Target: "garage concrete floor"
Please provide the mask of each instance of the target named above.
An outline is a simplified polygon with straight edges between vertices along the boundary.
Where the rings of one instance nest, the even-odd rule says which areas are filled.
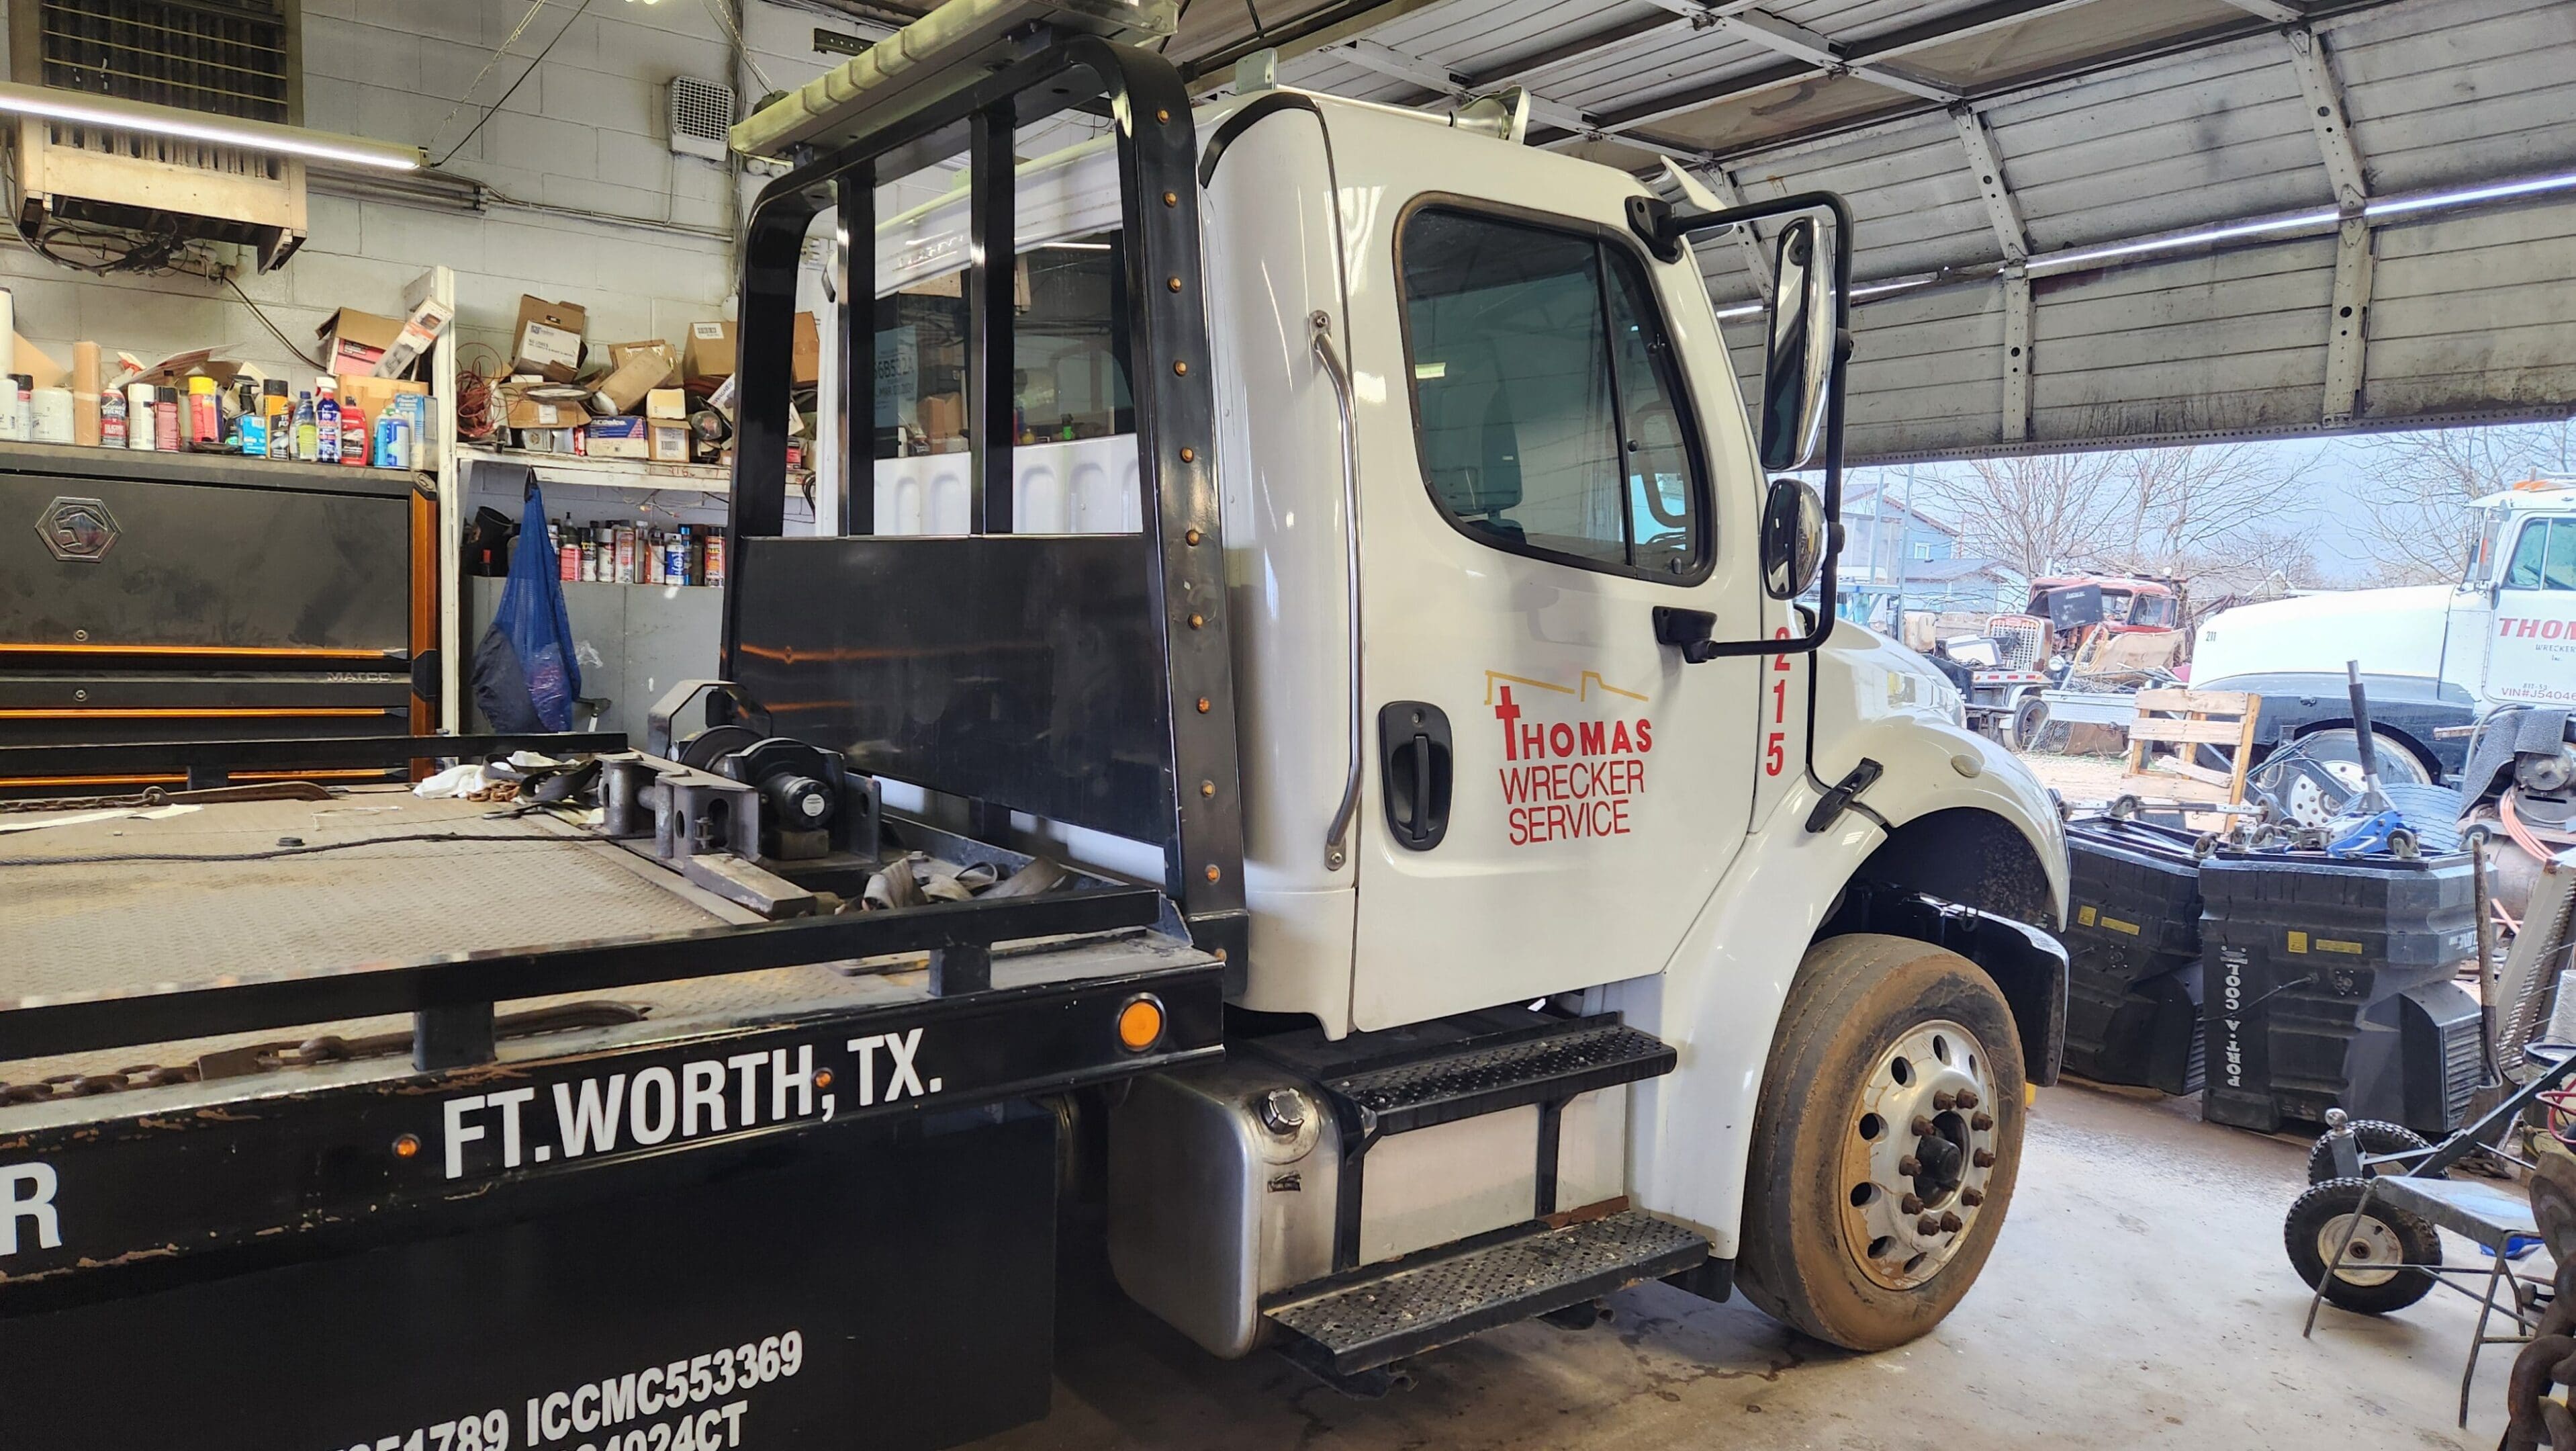
[[[1346,1399],[1269,1356],[1219,1363],[1113,1294],[1076,1294],[1063,1310],[1055,1411],[1047,1421],[981,1444],[985,1451],[1087,1451],[1091,1448],[1307,1448],[1808,1447],[1871,1451],[2169,1447],[2197,1450],[2494,1446],[2510,1350],[2489,1350],[2466,1432],[2454,1427],[2458,1374],[2475,1307],[2446,1291],[2384,1321],[2324,1310],[2313,1342],[2298,1336],[2307,1294],[2282,1253],[2281,1216],[2303,1182],[2303,1146],[2199,1123],[2196,1104],[2071,1085],[2041,1092],[2011,1218],[1979,1284],[1937,1333],[1903,1350],[1862,1358],[1796,1337],[1739,1300],[1720,1307],[1653,1283],[1614,1296],[1610,1320],[1586,1332],[1526,1323],[1417,1360],[1417,1386],[1374,1402]],[[2477,1254],[2454,1240],[2453,1264]]]

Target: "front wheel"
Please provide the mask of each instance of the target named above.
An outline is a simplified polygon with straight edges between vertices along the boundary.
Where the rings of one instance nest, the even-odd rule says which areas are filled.
[[[2010,746],[2017,751],[2030,752],[2037,750],[2041,734],[2050,722],[2047,702],[2035,691],[2024,696],[2013,712]]]
[[[1790,991],[1770,1054],[1749,1166],[1738,1274],[1749,1299],[1774,1316],[1819,1339],[1855,1350],[1881,1350],[1909,1342],[1934,1328],[1965,1295],[1993,1247],[2014,1187],[2024,1126],[2024,1070],[2011,1011],[1987,974],[1962,956],[1911,939],[1862,934],[1831,938],[1810,948]]]

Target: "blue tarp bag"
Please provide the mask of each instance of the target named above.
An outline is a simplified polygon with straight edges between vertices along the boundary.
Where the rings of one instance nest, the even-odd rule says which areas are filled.
[[[559,557],[551,544],[542,494],[530,476],[522,519],[502,597],[489,631],[478,646],[474,672],[476,702],[495,729],[505,732],[570,730],[581,681],[559,576]]]

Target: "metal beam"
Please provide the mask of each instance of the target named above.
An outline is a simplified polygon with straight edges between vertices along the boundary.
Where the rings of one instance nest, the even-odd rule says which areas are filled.
[[[2225,0],[2229,4],[2270,21],[2282,23],[2295,23],[2306,19],[2305,11],[2299,6],[2279,0]]]
[[[1969,157],[1970,170],[1977,180],[1990,222],[2004,256],[2010,261],[2020,261],[2028,255],[2027,233],[2023,217],[2012,195],[1982,116],[1964,105],[1953,109],[1951,115]]]
[[[2350,421],[2359,410],[2365,377],[2368,314],[2372,292],[2374,231],[2362,217],[2350,215],[2340,224],[2331,311],[2322,417],[2329,424]]]
[[[1896,68],[1860,62],[1848,49],[1817,32],[1758,8],[1746,7],[1719,19],[1718,26],[1728,33],[1807,64],[1826,74],[1848,74],[1919,98],[1949,103],[1961,97],[1960,89],[1904,73]]]
[[[2003,373],[2001,435],[2004,443],[2021,443],[2030,437],[2032,417],[2032,297],[2027,273],[2019,263],[2009,264],[2002,275],[2004,311]]]
[[[1282,63],[1367,33],[1411,13],[1426,9],[1443,0],[1335,0],[1305,15],[1266,27],[1266,35],[1245,37],[1206,53],[1177,63],[1194,97],[1202,97],[1230,83],[1236,61],[1263,50],[1274,50]]]
[[[2349,422],[2359,410],[2366,369],[2367,325],[2373,287],[2375,238],[2366,215],[2369,197],[2366,163],[2351,133],[2341,92],[2322,39],[2302,24],[2282,32],[2341,219],[2328,325],[2328,344],[2322,418],[2328,424]]]
[[[1332,54],[1364,69],[1460,100],[1476,94],[1476,89],[1466,78],[1432,62],[1369,39],[1355,37],[1333,48]],[[1588,133],[1596,130],[1596,122],[1577,109],[1529,91],[1531,118],[1534,122],[1569,132]]]
[[[1732,228],[1748,269],[1756,284],[1757,296],[1768,297],[1773,287],[1771,259],[1753,225],[1749,223]],[[1693,168],[1722,206],[1732,208],[1744,205],[1740,189],[1727,169],[1714,164]]]
[[[2351,134],[2338,82],[2331,71],[2322,41],[2309,28],[2297,27],[2284,32],[2284,38],[2307,105],[2309,123],[2320,144],[2322,156],[2339,209],[2348,215],[2358,212],[2369,199],[2364,161]]]

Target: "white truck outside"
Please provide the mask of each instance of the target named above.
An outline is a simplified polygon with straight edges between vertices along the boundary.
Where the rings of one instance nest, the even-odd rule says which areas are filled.
[[[2374,727],[2405,748],[2394,769],[2420,780],[2460,770],[2465,744],[2434,733],[2444,726],[2466,725],[2490,707],[2506,704],[2576,705],[2576,479],[2538,478],[2476,500],[2459,582],[2307,595],[2224,611],[2201,624],[2193,652],[2193,683],[2198,688],[2253,691],[2263,697],[2262,741],[2268,743],[2319,735],[2330,764],[2354,761],[2342,684],[2343,662],[2357,658],[2369,690]]]

